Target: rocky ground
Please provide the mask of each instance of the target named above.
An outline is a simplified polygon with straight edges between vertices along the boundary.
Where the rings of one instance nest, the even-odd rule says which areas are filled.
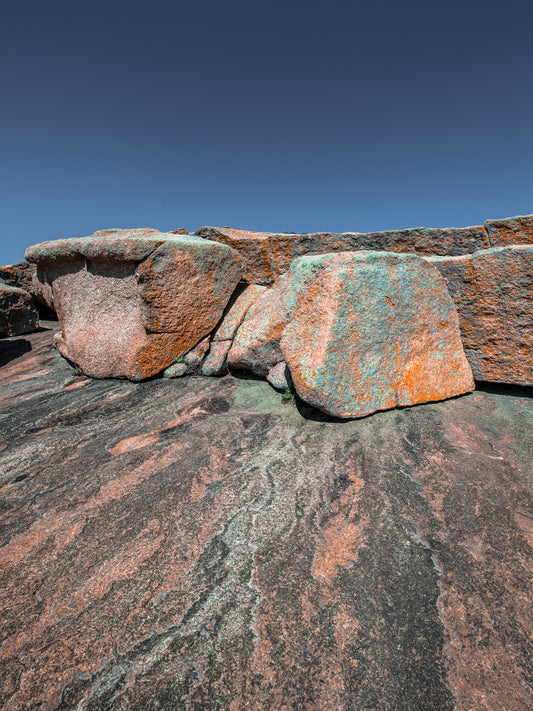
[[[265,381],[234,377],[142,381],[92,380],[76,372],[51,346],[57,324],[45,323],[41,332],[0,340],[1,609],[0,704],[5,711],[66,709],[151,711],[155,709],[437,711],[525,711],[533,708],[532,616],[531,612],[533,523],[533,389],[490,385],[449,401],[384,412],[360,420],[336,421],[295,401],[285,402]]]

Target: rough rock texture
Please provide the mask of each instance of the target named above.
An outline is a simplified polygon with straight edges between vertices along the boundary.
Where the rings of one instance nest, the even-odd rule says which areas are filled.
[[[267,381],[276,389],[282,391],[291,387],[292,383],[289,370],[285,362],[280,362],[270,369],[266,376]]]
[[[0,282],[0,337],[16,335],[27,333],[33,330],[37,327],[39,320],[39,315],[32,299],[29,293],[22,289]]]
[[[466,355],[470,363],[475,379],[483,381],[533,385],[533,245],[519,245],[480,251],[472,255],[452,258],[431,258],[427,260],[437,267],[445,278],[459,315],[461,332]]]
[[[197,373],[200,369],[203,361],[209,351],[211,339],[211,335],[209,335],[203,339],[193,348],[184,355],[183,360],[187,367],[187,373]]]
[[[234,336],[252,305],[257,302],[260,297],[267,292],[267,288],[263,286],[253,285],[249,285],[240,292],[233,301],[230,301],[221,322],[213,333],[213,341],[220,341],[233,340]]]
[[[527,711],[533,707],[531,679],[533,620],[531,613],[533,522],[532,389],[497,386],[441,403],[379,413],[368,419],[334,422],[299,404],[281,404],[281,397],[265,381],[198,377],[142,382],[90,380],[79,376],[51,350],[51,330],[0,342],[0,481],[2,500],[0,515],[0,603],[2,614],[0,658],[0,706],[7,711],[98,711],[319,709],[323,711]]]
[[[289,270],[278,278],[273,287],[263,292],[247,312],[243,321],[234,338],[233,344],[228,355],[228,363],[232,368],[250,370],[256,374],[266,376],[270,369],[278,363],[285,360],[280,348],[280,339],[284,329],[291,319],[298,305],[304,297],[309,286],[325,268],[329,261],[335,258],[335,254],[305,256],[294,260]]]
[[[379,410],[454,397],[474,389],[472,374],[463,350],[457,314],[444,280],[435,269],[419,256],[363,251],[354,253],[342,253],[328,260],[322,274],[309,285],[283,332],[280,345],[296,391],[303,400],[331,415],[342,417],[360,417]]]
[[[36,263],[45,280],[52,285],[54,303],[62,329],[56,342],[61,353],[76,364],[87,374],[96,377],[123,377],[139,380],[155,375],[193,347],[212,330],[222,316],[223,310],[241,275],[243,264],[241,257],[228,247],[192,236],[163,234],[155,230],[117,230],[100,231],[89,237],[41,243],[28,249],[25,255],[29,261]]]
[[[55,311],[53,307],[52,293],[49,285],[42,281],[38,272],[36,265],[25,260],[15,264],[0,267],[0,281],[25,290],[30,293],[34,301],[40,316],[46,319],[55,318]]]
[[[218,376],[227,373],[227,355],[232,343],[231,341],[226,340],[224,341],[212,341],[209,352],[202,365],[201,371],[203,375],[210,376]]]
[[[506,246],[514,244],[533,244],[533,215],[527,215],[495,220],[489,220],[484,223],[488,234],[490,246],[494,247],[499,246]]]
[[[272,284],[277,276],[287,271],[294,259],[303,255],[372,249],[404,253],[415,252],[420,254],[457,255],[472,252],[489,246],[487,234],[483,226],[438,229],[428,228],[416,228],[392,231],[365,233],[322,233],[302,234],[255,232],[224,227],[201,227],[195,234],[208,239],[226,244],[234,248],[242,254],[246,261],[246,270],[244,279],[250,283],[261,284]]]

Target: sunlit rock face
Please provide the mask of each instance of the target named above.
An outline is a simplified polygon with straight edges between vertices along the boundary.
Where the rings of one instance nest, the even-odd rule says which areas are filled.
[[[19,335],[30,332],[35,329],[38,323],[39,317],[36,307],[29,293],[22,289],[0,282],[0,337]]]
[[[491,247],[515,245],[518,244],[533,244],[533,215],[528,215],[524,216],[518,216],[501,219],[487,220],[485,226]]]
[[[533,385],[533,244],[494,248],[463,256],[449,258],[437,257],[428,259],[445,277],[449,291],[458,311],[462,338],[466,354],[476,380],[514,384]]]
[[[306,402],[332,415],[340,417],[360,417],[383,409],[445,399],[474,390],[472,374],[463,350],[456,310],[439,273],[417,256],[366,251],[340,254],[330,260],[321,275],[310,284],[282,335],[280,345],[298,395]]]
[[[45,281],[51,285],[54,303],[62,329],[56,340],[57,347],[63,355],[76,364],[87,374],[96,377],[123,377],[139,380],[155,375],[193,347],[216,326],[243,270],[243,259],[230,247],[191,236],[161,233],[156,230],[104,230],[89,237],[40,243],[26,250],[26,258],[37,265]]]
[[[454,255],[466,254],[489,246],[487,232],[482,225],[460,228],[426,228],[422,227],[366,233],[353,232],[337,233],[324,232],[303,234],[259,232],[235,229],[228,227],[201,227],[195,234],[233,247],[242,254],[246,261],[245,282],[269,285],[281,274],[288,270],[293,260],[303,255],[334,253],[345,251],[371,250],[421,254]]]

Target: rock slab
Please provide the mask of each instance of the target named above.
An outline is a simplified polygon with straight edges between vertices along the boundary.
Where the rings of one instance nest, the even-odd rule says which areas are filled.
[[[329,233],[325,232],[305,234],[258,232],[223,227],[203,227],[196,231],[196,235],[231,246],[242,254],[246,261],[246,270],[244,278],[248,283],[269,285],[273,283],[279,275],[287,271],[294,259],[306,255],[347,251],[370,250],[425,254],[458,255],[475,251],[489,246],[486,230],[482,225],[462,228],[418,228],[366,233],[349,232],[343,233]]]
[[[156,379],[143,382],[91,380],[78,374],[52,350],[51,329],[0,341],[0,617],[0,707],[9,711],[166,711],[183,710],[457,711],[525,711],[532,708],[533,478],[531,387],[489,386],[464,397],[337,423],[304,406],[285,403],[265,381],[231,378]]]
[[[437,257],[428,259],[443,275],[458,312],[462,337],[466,354],[476,380],[527,385],[533,385],[533,245],[516,245],[480,251],[471,255],[449,258]]]
[[[326,260],[323,271],[306,289],[281,337],[280,346],[298,395],[307,403],[336,417],[361,417],[379,410],[445,399],[472,391],[475,387],[471,370],[463,351],[457,314],[444,282],[438,271],[418,256],[364,251],[353,253],[342,253]]]
[[[127,230],[102,230],[89,237],[41,243],[28,249],[25,257],[37,265],[46,282],[51,285],[54,303],[62,330],[56,340],[57,347],[63,355],[76,364],[87,374],[96,377],[124,377],[134,380],[141,380],[158,373],[192,348],[213,329],[221,317],[225,306],[241,276],[243,265],[242,258],[230,247],[187,235],[172,235],[149,229]]]
[[[8,336],[23,334],[33,331],[37,326],[39,321],[39,315],[30,294],[26,291],[22,289],[0,282],[0,338]]]

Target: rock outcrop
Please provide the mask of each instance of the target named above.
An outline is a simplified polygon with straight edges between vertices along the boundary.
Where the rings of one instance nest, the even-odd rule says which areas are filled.
[[[306,402],[332,415],[343,417],[359,417],[381,409],[443,399],[471,391],[474,386],[471,371],[463,351],[456,312],[443,280],[435,269],[418,256],[364,251],[302,257],[293,262],[290,269],[251,308],[236,336],[228,356],[230,367],[248,369],[266,377],[281,361],[287,364],[296,392]]]
[[[458,312],[462,337],[466,355],[470,363],[475,379],[483,381],[528,385],[533,385],[533,244],[495,248],[459,257],[436,257],[428,259],[443,275]]]
[[[488,235],[490,246],[494,247],[501,246],[508,246],[514,244],[533,244],[533,215],[527,215],[495,220],[486,220],[485,225]]]
[[[149,229],[125,230],[102,230],[89,237],[40,243],[28,249],[25,255],[28,261],[36,263],[46,282],[51,285],[54,303],[62,329],[56,340],[58,350],[87,374],[96,377],[123,377],[139,380],[155,375],[186,353],[208,334],[218,322],[243,270],[242,258],[230,247],[191,236],[168,234]]]
[[[0,707],[6,711],[222,711],[525,711],[533,708],[531,680],[533,507],[531,496],[533,401],[530,388],[491,386],[464,397],[337,423],[298,402],[287,402],[264,381],[232,377],[145,381],[93,380],[79,375],[53,351],[51,329],[0,342],[0,611]]]
[[[30,294],[25,290],[0,282],[0,339],[9,336],[24,334],[32,331],[37,327],[39,320],[39,315]]]
[[[279,275],[286,272],[294,259],[304,255],[329,253],[347,251],[372,250],[405,253],[411,252],[426,255],[458,255],[472,252],[489,246],[487,234],[483,226],[438,229],[428,228],[416,228],[392,231],[365,233],[348,232],[344,233],[320,233],[302,234],[257,232],[234,229],[227,227],[203,227],[196,231],[196,235],[231,246],[242,254],[246,261],[245,281],[255,284],[272,284]]]
[[[0,267],[0,280],[15,287],[23,289],[29,293],[33,299],[39,313],[40,317],[46,319],[55,318],[55,311],[53,305],[52,295],[50,286],[41,280],[36,265],[24,260],[21,262]]]

